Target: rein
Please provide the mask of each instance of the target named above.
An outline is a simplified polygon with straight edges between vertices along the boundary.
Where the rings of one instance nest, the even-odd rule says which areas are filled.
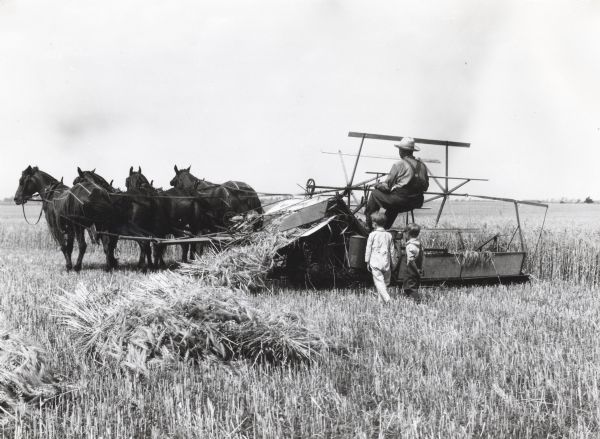
[[[40,192],[40,195],[42,199],[41,200],[37,199],[33,199],[32,197],[28,197],[28,200],[35,201],[42,201],[42,203],[38,217],[35,223],[33,223],[29,222],[24,209],[25,202],[21,203],[23,216],[27,224],[32,225],[37,225],[41,219],[42,214],[45,200],[43,196],[42,197]],[[48,189],[43,192],[45,193],[49,192],[53,192],[55,191],[58,184],[60,184],[61,183],[57,182],[53,184],[48,188]]]
[[[40,212],[37,221],[34,223],[29,222],[26,215],[24,208],[25,203],[22,204],[22,211],[25,221],[30,225],[37,225],[39,222],[41,218],[43,211],[43,203],[42,206],[40,208]]]

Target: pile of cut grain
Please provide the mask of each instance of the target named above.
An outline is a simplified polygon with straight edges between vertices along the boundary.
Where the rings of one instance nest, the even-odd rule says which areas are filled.
[[[16,413],[26,413],[27,405],[42,404],[57,395],[60,390],[59,381],[47,362],[47,354],[43,349],[30,341],[18,332],[8,327],[4,317],[0,315],[0,422],[6,421],[6,417],[14,418]]]
[[[287,234],[275,231],[276,226],[272,225],[264,230],[246,236],[241,240],[223,250],[207,249],[199,258],[188,264],[182,264],[177,271],[182,274],[196,277],[209,286],[219,286],[242,290],[248,292],[254,292],[267,288],[267,279],[269,272],[273,267],[277,256],[277,250],[290,243],[291,239]]]
[[[288,314],[275,315],[253,308],[243,294],[226,288],[206,285],[191,277],[173,273],[165,273],[156,275],[128,290],[113,290],[91,289],[81,284],[73,293],[65,293],[60,302],[62,323],[68,328],[83,351],[98,356],[101,361],[114,359],[123,367],[146,375],[152,367],[180,359],[198,361],[209,358],[224,361],[245,359],[253,363],[269,363],[275,365],[288,365],[311,362],[320,357],[328,344],[320,334],[306,325],[299,316]]]

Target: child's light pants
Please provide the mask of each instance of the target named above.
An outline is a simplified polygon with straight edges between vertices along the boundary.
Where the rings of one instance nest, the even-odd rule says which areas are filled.
[[[391,270],[384,271],[377,268],[371,267],[373,279],[374,284],[379,295],[379,298],[385,302],[390,301],[390,297],[387,291],[387,287],[390,283],[391,274]]]

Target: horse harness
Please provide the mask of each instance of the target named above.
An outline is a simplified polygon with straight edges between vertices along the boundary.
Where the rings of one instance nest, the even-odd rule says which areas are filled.
[[[29,222],[26,215],[24,208],[25,203],[22,203],[21,205],[24,218],[28,225],[37,225],[41,219],[41,218],[43,211],[43,203],[42,206],[40,207],[40,211],[36,222],[34,223]]]
[[[67,198],[70,193],[82,206],[84,204],[83,201],[72,192],[71,188],[67,188],[67,193],[65,196],[58,199],[53,199],[47,200],[42,197],[42,204],[37,220],[33,223],[29,221],[26,215],[24,208],[24,202],[22,205],[22,210],[23,216],[27,224],[32,225],[37,225],[41,219],[43,211],[43,202],[52,202],[53,205],[57,201]],[[56,182],[51,184],[48,189],[44,190],[44,194],[51,192],[55,192],[57,187],[62,182]],[[91,192],[80,183],[78,184],[90,194]]]

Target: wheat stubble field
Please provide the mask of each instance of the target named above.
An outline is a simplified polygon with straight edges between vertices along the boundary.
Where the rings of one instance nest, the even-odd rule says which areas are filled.
[[[135,270],[136,252],[132,246],[121,246],[121,268],[109,274],[102,270],[102,248],[89,245],[82,273],[65,272],[63,259],[42,222],[36,227],[26,225],[15,206],[0,206],[0,302],[4,342],[16,336],[45,351],[45,369],[53,371],[57,390],[30,403],[7,403],[19,396],[0,393],[0,431],[4,437],[96,438],[353,437],[458,437],[598,437],[600,431],[600,333],[599,269],[600,205],[552,205],[547,220],[548,231],[528,266],[535,279],[526,285],[427,289],[425,304],[420,305],[398,298],[385,308],[363,291],[334,290],[330,291],[294,290],[265,292],[245,296],[250,306],[268,315],[298,314],[305,326],[339,348],[323,350],[312,362],[285,366],[253,362],[237,357],[222,362],[209,355],[201,362],[185,356],[151,364],[141,374],[108,357],[84,353],[72,327],[67,326],[60,312],[79,287],[114,292],[116,296],[153,276]],[[482,204],[457,203],[449,219],[466,223],[475,213],[490,231],[505,220],[500,213]],[[524,215],[531,228],[526,235],[528,245],[535,246],[537,222]],[[13,378],[2,370],[0,380],[3,386]],[[6,365],[9,353],[4,343],[0,358]],[[37,388],[46,384],[31,382],[22,385]],[[28,207],[31,218],[37,210]]]

